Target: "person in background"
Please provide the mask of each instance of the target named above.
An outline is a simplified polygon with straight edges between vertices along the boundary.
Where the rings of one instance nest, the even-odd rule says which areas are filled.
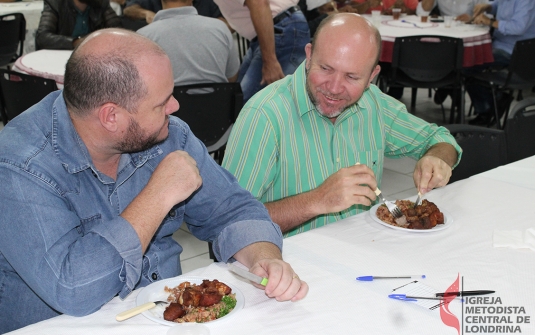
[[[36,49],[59,49],[72,50],[82,42],[85,36],[99,29],[115,27],[122,27],[121,22],[115,11],[111,8],[108,0],[45,0],[43,9],[36,35]]]
[[[310,40],[308,24],[303,14],[297,5],[299,0],[215,0],[221,11],[231,27],[240,35],[250,41],[249,48],[240,67],[238,77],[243,93],[244,103],[265,86],[282,78],[286,75],[293,73],[305,57],[304,47]]]
[[[468,23],[472,21],[475,6],[483,4],[487,4],[488,0],[422,0],[418,6],[417,10],[417,14],[420,15],[424,12],[430,12],[434,9],[438,9],[440,15],[454,17],[456,21]],[[441,88],[435,91],[434,102],[438,105],[442,105],[448,96],[452,96],[452,90]]]
[[[384,157],[396,158],[408,156],[418,160],[413,176],[417,189],[423,193],[447,184],[454,166],[459,162],[461,149],[446,129],[426,122],[407,112],[405,105],[384,94],[371,82],[380,70],[378,63],[381,40],[378,30],[366,19],[356,14],[341,13],[330,15],[322,21],[311,43],[306,46],[306,59],[293,74],[269,86],[254,96],[243,108],[231,132],[222,166],[235,175],[239,182],[266,206],[273,221],[279,224],[286,237],[313,229],[368,210],[376,198],[374,191],[381,183]]]
[[[171,236],[185,221],[190,232],[199,239],[212,242],[215,255],[222,262],[240,261],[252,272],[270,279],[263,292],[278,301],[296,301],[306,297],[308,286],[281,257],[282,235],[278,226],[271,221],[265,207],[240,186],[232,175],[217,164],[183,121],[170,115],[180,107],[172,95],[174,84],[170,59],[157,44],[134,32],[118,29],[106,29],[90,34],[73,53],[66,66],[64,90],[54,92],[7,124],[0,134],[0,267],[0,334],[62,314],[81,316],[95,312],[117,295],[123,299],[136,289],[181,274],[180,255],[182,248]]]
[[[310,36],[312,37],[314,34],[321,21],[329,15],[338,11],[334,2],[328,1],[318,6],[310,9],[307,0],[299,0],[298,4],[301,10],[304,14],[308,23],[309,27]]]
[[[456,21],[468,22],[472,19],[474,12],[474,6],[482,4],[487,4],[489,0],[422,0],[419,5],[417,9],[417,13],[419,16],[423,12],[431,12],[433,8],[438,7],[441,16],[450,16],[454,17]]]
[[[535,1],[531,0],[497,0],[489,4],[484,4],[476,5],[474,9],[474,24],[479,24],[488,26],[494,29],[492,46],[493,50],[494,62],[477,68],[467,69],[467,74],[472,74],[493,67],[503,68],[509,65],[515,43],[520,40],[535,38]],[[477,125],[490,125],[495,122],[494,113],[494,101],[490,89],[470,82],[465,85],[474,107],[474,111],[477,115],[475,119],[469,121],[470,124]],[[497,97],[497,103],[499,114],[503,114],[506,108],[508,108],[512,100],[512,96],[508,94],[503,94]],[[493,14],[492,19],[485,14]]]
[[[162,9],[162,0],[127,0],[126,5],[123,11],[123,16],[136,20],[145,20],[147,24],[152,23],[155,15],[158,11]],[[213,0],[193,0],[193,5],[196,9],[199,15],[219,19],[226,23],[226,21],[218,7]]]
[[[138,33],[149,38],[162,47],[170,58],[172,63],[175,85],[186,85],[213,82],[236,82],[239,66],[239,62],[237,46],[227,26],[219,20],[198,15],[190,0],[162,0],[163,10],[158,11],[154,18],[153,23],[140,29]]]

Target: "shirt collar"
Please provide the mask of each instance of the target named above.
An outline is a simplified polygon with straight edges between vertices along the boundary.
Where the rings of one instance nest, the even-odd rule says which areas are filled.
[[[78,134],[72,122],[63,97],[63,90],[52,105],[52,144],[55,151],[67,171],[72,174],[90,168],[96,171],[86,145]],[[119,172],[127,163],[131,162],[135,167],[140,167],[148,160],[163,153],[160,147],[156,145],[148,150],[140,152],[122,155],[118,169]]]
[[[185,6],[183,7],[175,8],[171,8],[163,10],[158,11],[155,16],[153,21],[155,21],[167,19],[176,17],[178,15],[198,15],[198,12],[196,8],[192,6]]]

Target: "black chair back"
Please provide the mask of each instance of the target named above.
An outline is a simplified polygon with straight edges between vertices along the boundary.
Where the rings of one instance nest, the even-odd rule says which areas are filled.
[[[453,171],[450,179],[450,183],[473,176],[474,175],[497,167],[507,163],[507,151],[506,140],[504,131],[500,130],[462,124],[453,124],[446,126],[454,137],[463,150],[463,155],[459,164]]]
[[[3,69],[0,69],[0,97],[2,108],[0,108],[4,125],[10,120],[14,118],[44,98],[50,93],[58,89],[54,80],[23,74],[16,72]]]
[[[458,106],[457,100],[461,99],[461,109],[457,115],[462,123],[463,110],[461,94],[463,84],[461,74],[462,70],[464,46],[462,39],[443,36],[425,35],[401,37],[395,39],[390,73],[386,72],[384,76],[388,86],[400,86],[412,88],[411,106],[410,111],[414,114],[416,100],[417,88],[446,88],[454,91],[451,109],[450,122],[453,122],[455,111]]]
[[[22,55],[26,31],[26,21],[23,14],[19,13],[0,15],[0,66],[4,66],[14,61]]]
[[[510,63],[508,67],[509,71],[507,80],[503,86],[513,86],[516,88],[523,88],[535,84],[535,66],[533,66],[533,58],[535,55],[535,38],[531,39],[516,41],[511,58]],[[522,85],[522,81],[527,82],[526,85]]]
[[[221,155],[215,159],[221,164],[222,158],[222,153],[221,147],[210,149],[210,147],[221,141],[226,133],[228,137],[229,129],[233,124],[242,108],[243,104],[243,95],[239,83],[208,83],[182,86],[175,86],[173,94],[181,106],[178,111],[173,114],[187,123],[196,137],[200,139],[211,152],[219,150]],[[227,144],[225,139],[223,144]]]
[[[444,85],[450,85],[457,84],[460,88],[460,73],[462,68],[463,54],[463,43],[462,39],[441,36],[421,35],[420,36],[400,37],[395,39],[392,64],[392,77],[393,81],[403,80],[418,86],[419,87],[436,87],[437,84]]]
[[[508,117],[508,119],[504,129],[507,141],[508,162],[512,162],[535,155],[535,97],[531,97],[518,102],[512,109]]]

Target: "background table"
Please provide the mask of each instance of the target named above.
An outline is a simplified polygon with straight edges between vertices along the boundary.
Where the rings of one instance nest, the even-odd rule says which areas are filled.
[[[72,52],[69,50],[47,50],[43,49],[22,56],[18,58],[13,67],[13,70],[32,75],[55,80],[59,88],[63,88],[63,81],[65,70],[65,66]]]
[[[464,49],[464,55],[463,66],[466,67],[488,63],[493,61],[492,48],[492,42],[488,27],[458,23],[449,28],[444,27],[444,23],[435,23],[431,22],[425,23],[421,23],[419,17],[413,15],[401,16],[401,19],[409,22],[403,22],[400,20],[392,20],[392,16],[382,16],[380,26],[378,27],[382,38],[382,47],[380,61],[385,62],[391,62],[394,43],[396,37],[423,35],[432,35],[453,37],[463,39]],[[371,15],[365,15],[365,17],[371,20]],[[421,27],[423,28],[415,28],[413,23]]]
[[[445,291],[459,275],[466,290],[488,289],[497,291],[491,297],[500,297],[501,305],[478,304],[469,307],[523,307],[526,314],[503,314],[481,313],[476,316],[510,316],[514,324],[466,324],[466,305],[457,300],[450,304],[450,310],[467,327],[487,325],[519,325],[523,334],[535,334],[535,294],[532,287],[535,282],[535,252],[525,249],[493,248],[493,230],[523,230],[535,226],[535,156],[527,159],[457,182],[429,193],[426,197],[435,203],[455,221],[450,228],[435,233],[417,233],[394,230],[376,223],[367,212],[346,219],[333,224],[285,239],[283,255],[292,265],[301,278],[310,284],[310,292],[305,299],[296,303],[286,302],[282,303],[266,298],[262,291],[228,272],[225,264],[215,263],[187,274],[211,279],[215,278],[234,284],[245,296],[245,307],[230,320],[209,326],[212,335],[223,334],[426,334],[456,335],[457,331],[443,323],[438,309],[432,311],[410,302],[396,301],[387,297],[393,289],[408,283],[408,279],[397,279],[358,283],[354,277],[366,275],[387,275],[424,274],[428,276],[422,282],[438,291]],[[115,298],[94,314],[79,318],[64,315],[20,329],[12,334],[165,334],[168,327],[154,323],[140,315],[120,323],[115,321],[116,314],[135,305],[135,298],[140,290],[135,290],[125,301]],[[516,324],[516,316],[531,317],[531,323]]]

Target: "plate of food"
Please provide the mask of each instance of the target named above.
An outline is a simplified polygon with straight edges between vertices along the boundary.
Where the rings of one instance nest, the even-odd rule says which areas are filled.
[[[427,233],[439,231],[449,228],[453,223],[453,218],[444,212],[439,210],[435,204],[425,199],[420,206],[414,207],[414,202],[407,200],[398,200],[395,202],[407,219],[407,225],[405,226],[400,225],[395,222],[393,217],[384,204],[376,204],[370,209],[369,213],[373,220],[380,224],[393,229],[417,233]]]
[[[146,317],[153,321],[164,325],[173,326],[182,323],[190,322],[207,323],[211,324],[231,318],[244,307],[244,296],[241,291],[232,284],[220,282],[215,279],[210,279],[192,276],[180,276],[155,282],[142,289],[136,299],[136,306],[155,301],[170,301],[168,305],[159,305],[142,313]]]

